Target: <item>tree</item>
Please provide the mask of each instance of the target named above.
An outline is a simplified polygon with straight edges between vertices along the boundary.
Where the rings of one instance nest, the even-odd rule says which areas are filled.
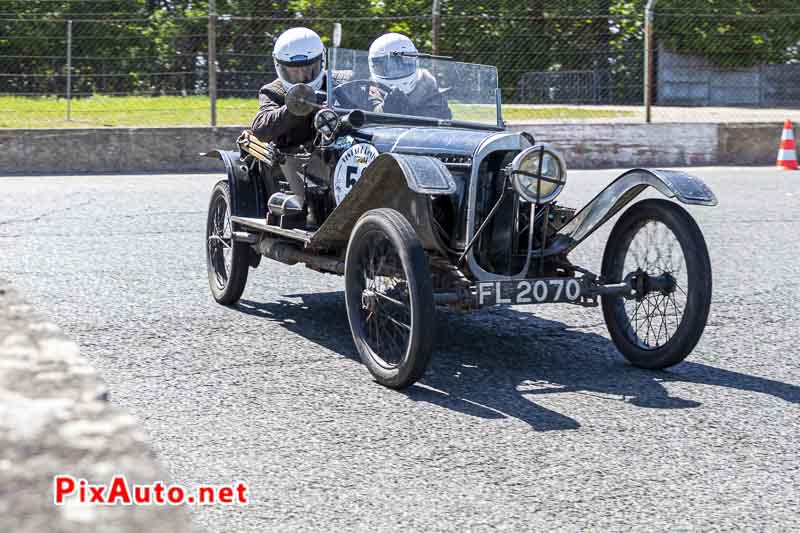
[[[5,63],[2,69],[5,74],[15,75],[0,77],[0,91],[20,94],[64,94],[66,80],[67,20],[73,20],[72,33],[72,51],[76,91],[92,91],[96,87],[113,92],[119,85],[112,76],[101,78],[89,78],[113,62],[124,64],[126,60],[137,56],[137,49],[150,46],[141,36],[139,27],[119,17],[143,17],[147,15],[144,0],[110,0],[102,3],[61,1],[33,2],[22,0],[3,0],[0,4],[0,36],[0,59]],[[96,12],[99,4],[109,12],[100,15]],[[96,21],[102,16],[103,22]]]

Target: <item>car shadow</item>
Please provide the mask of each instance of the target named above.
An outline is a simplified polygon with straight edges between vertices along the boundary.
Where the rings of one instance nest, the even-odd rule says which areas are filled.
[[[402,392],[411,400],[429,403],[471,416],[492,419],[511,417],[521,420],[538,431],[578,429],[580,425],[577,420],[542,405],[569,393],[586,395],[598,400],[627,403],[642,408],[665,409],[686,409],[702,405],[697,400],[671,395],[664,383],[692,383],[717,386],[772,395],[791,403],[800,403],[800,387],[689,361],[665,371],[652,371],[635,368],[625,363],[609,339],[597,334],[573,329],[561,322],[543,319],[513,308],[492,308],[466,314],[437,309],[437,343],[431,364],[422,381]],[[285,295],[285,299],[265,303],[243,300],[233,307],[243,313],[276,322],[286,329],[334,352],[357,361],[359,357],[351,336],[342,292]]]

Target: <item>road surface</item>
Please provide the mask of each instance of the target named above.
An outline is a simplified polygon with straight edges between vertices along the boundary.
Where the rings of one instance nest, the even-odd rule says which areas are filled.
[[[208,506],[192,510],[195,522],[208,531],[368,531],[703,530],[793,530],[800,527],[800,466],[797,449],[800,438],[800,268],[798,262],[800,223],[800,174],[761,168],[699,168],[692,171],[706,180],[721,200],[718,208],[690,208],[707,238],[715,276],[713,304],[705,335],[688,361],[666,372],[643,371],[626,365],[610,342],[599,310],[563,305],[486,310],[473,315],[439,314],[437,353],[422,383],[402,393],[376,385],[358,360],[347,323],[341,278],[265,261],[252,274],[240,306],[228,308],[213,303],[207,284],[204,253],[205,210],[216,175],[77,176],[0,178],[0,273],[72,337],[110,385],[112,401],[140,417],[156,451],[173,480],[185,484],[249,482],[253,501],[246,507]],[[563,202],[578,205],[592,198],[618,171],[572,171]],[[599,271],[605,230],[580,247],[573,260]]]

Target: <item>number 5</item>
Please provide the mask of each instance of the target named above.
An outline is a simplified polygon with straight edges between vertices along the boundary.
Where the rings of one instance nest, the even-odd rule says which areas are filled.
[[[346,177],[345,182],[348,189],[350,188],[357,182],[358,178],[357,174],[359,169],[357,166],[346,166]],[[354,177],[352,176],[357,175]]]

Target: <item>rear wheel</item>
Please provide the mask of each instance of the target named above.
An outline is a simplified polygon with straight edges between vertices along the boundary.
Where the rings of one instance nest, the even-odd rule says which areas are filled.
[[[362,360],[377,381],[388,387],[398,389],[408,387],[422,377],[429,363],[434,339],[434,302],[431,278],[427,256],[410,224],[399,212],[389,209],[377,209],[365,213],[355,225],[348,245],[345,268],[346,301],[349,321],[355,344]]]
[[[225,305],[233,304],[239,300],[244,290],[246,284],[251,257],[251,251],[247,243],[237,242],[233,240],[231,220],[231,197],[228,182],[223,180],[216,184],[212,192],[208,211],[206,241],[206,252],[208,277],[212,295],[218,303]]]
[[[657,199],[639,202],[625,212],[616,223],[607,242],[603,260],[602,274],[606,284],[619,282],[629,275],[640,281],[637,298],[602,297],[602,309],[609,332],[617,348],[630,363],[643,368],[662,369],[679,363],[692,351],[702,335],[710,308],[712,285],[711,265],[705,241],[695,221],[683,208],[669,201]],[[654,280],[653,288],[648,289],[649,280]]]

